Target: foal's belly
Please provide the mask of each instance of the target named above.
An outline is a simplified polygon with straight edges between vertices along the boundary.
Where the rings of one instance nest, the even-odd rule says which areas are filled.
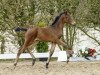
[[[56,42],[56,40],[59,38],[57,36],[51,29],[47,28],[40,28],[42,29],[38,29],[38,31],[37,38],[43,41]]]
[[[41,36],[37,37],[39,40],[44,41],[52,42],[56,42],[57,38],[50,36]]]
[[[49,34],[41,34],[37,36],[38,39],[42,41],[55,42],[56,42],[57,38],[57,36]]]

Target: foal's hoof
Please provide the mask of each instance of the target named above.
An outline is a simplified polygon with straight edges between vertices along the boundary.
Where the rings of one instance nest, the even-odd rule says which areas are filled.
[[[18,65],[16,64],[18,63],[14,63],[14,66]]]
[[[67,65],[69,62],[69,60],[67,60]]]
[[[36,59],[33,59],[32,63],[32,67],[35,63]]]
[[[17,64],[18,63],[14,63],[14,68],[13,68],[14,70],[16,66]]]
[[[48,70],[48,67],[49,63],[46,63],[46,67]]]

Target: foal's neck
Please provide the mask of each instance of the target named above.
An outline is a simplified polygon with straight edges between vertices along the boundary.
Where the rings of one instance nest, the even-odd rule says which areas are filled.
[[[64,22],[62,17],[60,17],[54,28],[55,31],[58,36],[61,36],[63,32],[63,30]]]
[[[62,17],[60,17],[60,19],[58,21],[56,27],[55,25],[55,29],[57,32],[61,32],[62,33],[63,32],[64,22],[62,19]]]

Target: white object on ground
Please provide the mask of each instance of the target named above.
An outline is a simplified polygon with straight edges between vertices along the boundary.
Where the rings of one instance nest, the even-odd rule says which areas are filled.
[[[100,60],[100,55],[97,55],[96,58],[96,60]]]
[[[58,56],[58,61],[67,61],[67,56],[66,51],[59,51]]]

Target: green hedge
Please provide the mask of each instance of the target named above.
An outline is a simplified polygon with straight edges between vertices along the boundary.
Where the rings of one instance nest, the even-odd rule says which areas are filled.
[[[41,41],[37,44],[36,48],[37,52],[41,53],[49,51],[48,50],[48,43],[46,42]]]

